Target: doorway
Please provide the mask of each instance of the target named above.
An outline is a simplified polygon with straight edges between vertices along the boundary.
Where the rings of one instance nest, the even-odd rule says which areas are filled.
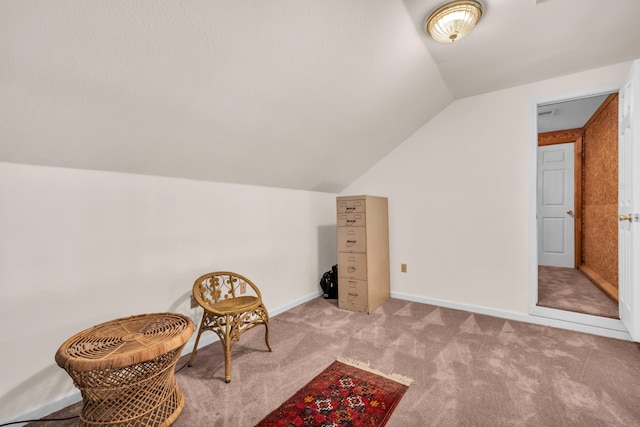
[[[598,316],[618,318],[617,300],[618,296],[617,221],[616,222],[618,181],[618,94],[612,93],[538,106],[538,166],[537,170],[538,264],[538,305]]]
[[[631,62],[627,75],[621,84],[598,90],[584,90],[569,96],[549,98],[532,102],[531,123],[538,125],[538,107],[570,100],[577,100],[598,95],[618,93],[618,179],[618,197],[617,210],[612,218],[617,222],[618,276],[618,299],[619,319],[615,319],[537,306],[538,298],[537,220],[536,204],[537,190],[536,168],[538,140],[537,129],[533,126],[530,141],[530,214],[529,218],[530,242],[530,295],[529,314],[542,318],[545,324],[554,325],[571,329],[640,342],[640,255],[640,172],[640,126],[640,59]]]
[[[566,99],[559,99],[536,104],[536,127],[539,137],[535,147],[536,155],[536,215],[537,269],[532,274],[535,278],[532,293],[531,314],[622,331],[626,330],[617,317],[618,303],[593,282],[612,283],[617,287],[617,258],[609,263],[604,269],[598,264],[594,270],[592,260],[598,258],[594,253],[594,241],[607,242],[606,251],[617,253],[617,223],[609,224],[608,233],[615,233],[615,247],[611,249],[611,236],[602,236],[598,230],[602,225],[594,215],[617,208],[617,103],[608,107],[610,111],[602,112],[613,96],[617,97],[618,88],[597,93],[587,93]],[[594,139],[594,135],[585,130],[592,124],[595,116],[605,114],[609,120],[614,109],[613,124],[609,137],[613,136],[615,152],[607,154],[605,146],[594,149],[595,144],[591,144],[587,153],[583,143],[589,138]],[[611,183],[609,178],[603,181],[601,171],[588,170],[595,163],[603,163],[615,180],[615,195],[595,182]],[[549,286],[541,286],[541,281],[553,280],[567,286],[555,293],[565,299],[556,304],[550,301]],[[570,289],[589,290],[584,295],[570,294]],[[588,183],[589,189],[583,192]],[[615,164],[612,170],[612,158]]]

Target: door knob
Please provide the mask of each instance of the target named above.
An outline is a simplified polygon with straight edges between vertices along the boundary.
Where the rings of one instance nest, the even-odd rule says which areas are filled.
[[[573,210],[567,210],[566,213],[571,216],[575,215],[574,214]]]
[[[628,220],[626,221],[632,222],[633,220],[633,214],[630,214],[626,215],[620,215],[619,217],[619,221],[623,221]]]

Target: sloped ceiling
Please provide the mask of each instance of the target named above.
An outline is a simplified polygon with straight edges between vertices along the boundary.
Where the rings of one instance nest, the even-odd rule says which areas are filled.
[[[603,2],[596,0],[485,0],[485,15],[472,35],[456,45],[439,45],[426,37],[421,25],[429,11],[441,3],[436,0],[211,0],[189,1],[161,0],[3,0],[0,4],[0,161],[111,171],[332,192],[339,192],[455,99],[640,57],[640,28],[634,20],[640,15],[640,2],[633,0]]]
[[[485,14],[471,35],[458,44],[446,45],[436,43],[427,37],[421,38],[442,74],[447,85],[456,99],[587,70],[638,58],[640,57],[640,26],[637,22],[640,17],[640,0],[603,1],[599,0],[480,0],[485,6]],[[441,1],[403,0],[411,16],[415,31],[420,33],[426,15]]]

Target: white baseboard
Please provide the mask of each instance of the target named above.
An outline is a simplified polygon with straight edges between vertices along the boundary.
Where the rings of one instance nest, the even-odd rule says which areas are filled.
[[[314,292],[293,301],[277,308],[273,310],[269,310],[270,317],[274,317],[297,306],[323,295],[323,293],[320,289],[316,292]]]
[[[19,423],[19,421],[26,420],[38,420],[42,418],[80,401],[81,399],[81,395],[80,391],[76,389],[57,399],[41,405],[27,412],[8,420],[0,422],[0,424],[11,423],[17,423],[15,424],[10,424],[14,427],[20,427],[24,426],[28,423],[26,422]]]
[[[502,318],[548,326],[607,337],[630,341],[631,337],[620,320],[605,318],[535,306],[530,306],[530,314],[526,314],[495,309],[487,307],[464,304],[451,301],[425,297],[397,292],[391,292],[391,297],[399,299],[455,309]]]
[[[81,394],[79,390],[73,390],[73,391],[59,398],[41,405],[12,419],[0,421],[0,424],[14,422],[24,420],[37,420],[49,415],[71,405],[81,401]],[[323,292],[320,291],[311,293],[298,299],[269,311],[270,317],[274,317],[297,306],[320,296]],[[203,334],[198,345],[199,349],[215,342],[219,341],[218,336],[214,333]],[[195,337],[187,342],[182,351],[181,356],[189,355],[193,350],[195,342]],[[20,423],[18,424],[12,424],[12,426],[21,427],[28,423]]]

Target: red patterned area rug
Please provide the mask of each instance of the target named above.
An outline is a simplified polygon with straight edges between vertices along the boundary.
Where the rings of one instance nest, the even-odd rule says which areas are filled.
[[[411,383],[411,379],[396,374],[386,375],[372,369],[366,364],[348,359],[338,358],[331,365],[258,423],[256,427],[278,426],[295,427],[303,426],[334,427],[384,426]]]

